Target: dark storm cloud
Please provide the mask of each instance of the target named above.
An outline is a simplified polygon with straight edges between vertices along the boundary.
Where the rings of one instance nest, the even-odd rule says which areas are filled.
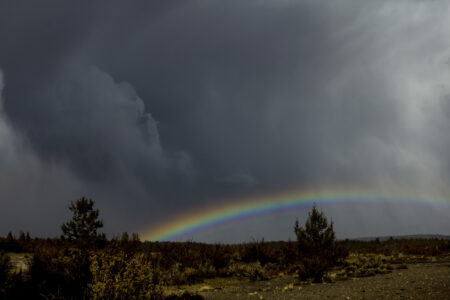
[[[450,5],[444,1],[363,1],[356,3],[352,1],[262,1],[231,3],[227,1],[197,1],[191,2],[157,1],[145,2],[99,1],[92,3],[1,1],[0,6],[0,65],[5,76],[4,110],[12,125],[8,125],[9,136],[22,135],[28,153],[48,182],[66,185],[71,192],[57,191],[49,203],[57,203],[61,212],[79,189],[96,198],[111,221],[110,232],[135,229],[164,216],[213,199],[284,189],[293,186],[359,185],[379,189],[406,185],[441,194],[448,193],[450,140],[449,67],[450,47],[448,14]],[[14,182],[28,181],[20,173]],[[9,182],[8,194],[18,190]],[[49,197],[35,196],[36,203]],[[49,174],[52,166],[60,171]]]
[[[55,199],[69,197],[77,197],[86,190],[83,184],[61,163],[52,162],[43,163],[30,147],[25,137],[15,130],[2,109],[3,74],[0,70],[0,181],[0,210],[2,214],[0,221],[0,226],[3,232],[16,231],[22,228],[26,230],[32,230],[37,234],[56,234],[54,221],[61,222],[67,217],[67,213],[58,205]]]

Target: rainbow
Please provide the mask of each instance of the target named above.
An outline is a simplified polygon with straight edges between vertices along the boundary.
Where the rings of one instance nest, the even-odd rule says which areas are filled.
[[[216,229],[223,226],[249,219],[267,215],[279,214],[309,208],[315,203],[319,206],[348,205],[378,205],[382,202],[397,205],[421,205],[426,206],[431,204],[440,208],[450,209],[450,198],[439,196],[423,196],[419,193],[389,192],[368,192],[361,189],[335,188],[327,191],[307,190],[298,190],[259,196],[245,197],[223,202],[217,205],[205,207],[185,213],[158,225],[143,234],[144,240],[159,241],[176,241],[184,239],[192,235]]]

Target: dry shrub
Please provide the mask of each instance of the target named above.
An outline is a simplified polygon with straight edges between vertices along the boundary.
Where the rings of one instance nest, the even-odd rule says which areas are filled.
[[[74,299],[85,298],[89,296],[88,284],[90,283],[91,279],[89,256],[86,252],[76,248],[55,249],[47,248],[42,248],[35,252],[30,264],[29,271],[29,278],[28,283],[31,289],[35,290],[49,298],[70,298]]]
[[[370,254],[364,255],[352,255],[342,263],[342,269],[337,275],[337,279],[345,279],[355,277],[367,277],[372,276],[378,274],[383,274],[390,273],[393,269],[392,264],[395,258],[391,256],[378,255]]]
[[[307,280],[311,278],[316,282],[321,282],[322,278],[326,271],[332,267],[328,261],[328,260],[322,258],[318,256],[314,256],[310,257],[304,257],[298,265],[297,275],[298,274],[300,280],[303,281]]]
[[[251,263],[232,263],[228,268],[228,276],[231,276],[243,278],[247,278],[251,280],[267,280],[268,276],[266,270],[261,265],[259,262],[253,262]]]
[[[216,271],[218,271],[227,267],[230,263],[233,257],[233,250],[229,245],[225,245],[215,244],[216,245],[211,245],[206,248],[205,251],[205,255],[208,260],[208,261]]]
[[[241,257],[242,261],[247,263],[254,262],[259,262],[263,267],[266,263],[273,262],[277,262],[277,257],[275,253],[264,241],[264,238],[260,241],[255,241],[244,246],[241,252]]]
[[[277,256],[279,257],[278,265],[283,268],[291,268],[293,263],[293,262],[297,261],[298,257],[298,250],[297,245],[293,242],[289,240],[287,243],[283,244],[278,252]]]
[[[351,240],[347,240],[339,242],[352,252],[363,253],[374,253],[388,255],[401,252],[401,253],[414,255],[435,256],[441,255],[450,252],[450,240],[434,238],[404,238],[396,239],[390,238],[383,241],[376,239],[371,241]]]
[[[4,253],[0,251],[0,299],[6,297],[6,292],[7,292],[9,277],[10,279],[11,266],[9,257]]]
[[[11,273],[12,268],[11,264],[10,259],[4,252],[0,251],[0,284],[6,281],[9,276],[10,271]]]
[[[212,278],[216,276],[216,271],[214,267],[207,262],[203,263],[196,268],[192,268],[190,267],[184,268],[182,264],[178,263],[172,266],[172,268],[166,273],[170,275],[167,278],[167,283],[170,284],[177,285],[192,284],[202,282],[206,278]]]
[[[183,294],[179,295],[170,295],[164,298],[164,300],[203,300],[204,298],[204,297],[198,294],[193,294],[189,292],[185,291]]]
[[[96,252],[91,257],[92,262],[91,266],[91,270],[93,277],[91,288],[92,299],[162,299],[162,288],[161,284],[162,278],[162,274],[153,262],[151,255],[147,254],[136,254],[129,257],[123,251],[111,252]]]

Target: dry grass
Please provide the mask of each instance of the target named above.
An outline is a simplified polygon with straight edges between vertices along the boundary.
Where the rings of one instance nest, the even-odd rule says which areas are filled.
[[[11,271],[14,273],[22,273],[27,272],[29,268],[30,260],[32,258],[32,254],[28,253],[17,253],[9,252],[11,253],[6,253],[6,256],[8,256],[10,260],[10,262],[12,269]]]

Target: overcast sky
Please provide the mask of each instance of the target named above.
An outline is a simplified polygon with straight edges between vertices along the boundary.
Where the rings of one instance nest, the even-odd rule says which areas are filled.
[[[238,197],[274,193],[295,187],[325,190],[332,186],[350,185],[376,192],[395,187],[450,199],[450,1],[274,1],[87,1],[0,1],[0,236],[10,231],[30,231],[32,236],[59,235],[61,223],[69,218],[68,203],[85,195],[94,199],[110,235],[125,231],[142,231],[188,210],[202,209],[203,205]],[[334,219],[338,237],[423,233],[450,234],[450,209],[440,210],[432,204],[419,207],[396,207],[382,204],[378,207],[324,207],[325,213]],[[262,218],[196,237],[203,241],[244,241],[252,238],[285,239],[293,236],[292,227],[296,217],[304,218],[306,210],[289,214]]]

